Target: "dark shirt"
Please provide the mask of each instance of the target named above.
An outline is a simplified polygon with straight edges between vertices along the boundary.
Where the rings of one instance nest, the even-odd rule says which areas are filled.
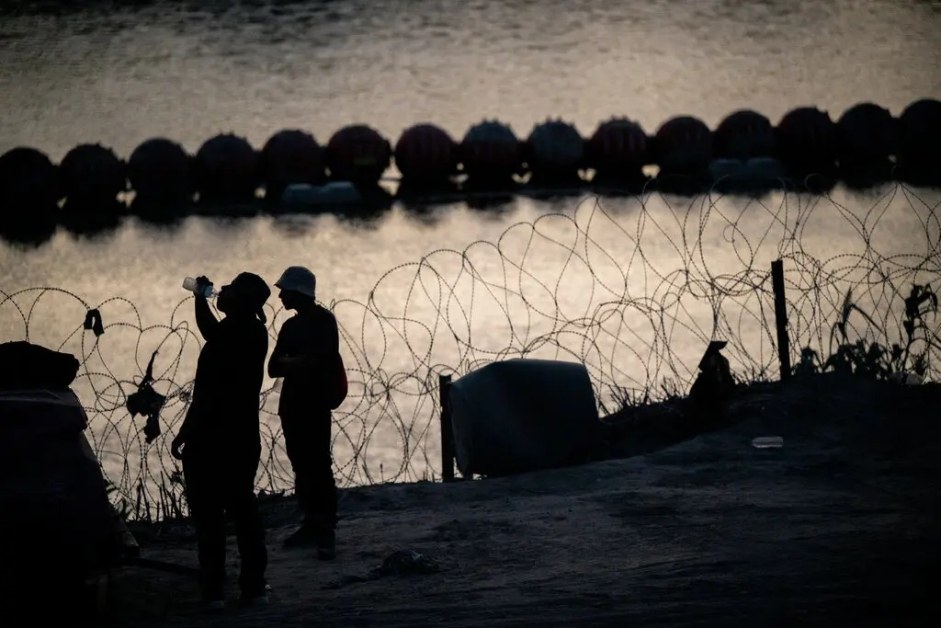
[[[297,313],[284,323],[279,333],[276,345],[271,357],[272,361],[283,356],[307,356],[313,358],[311,366],[300,371],[284,374],[278,412],[281,416],[301,414],[307,411],[329,409],[325,402],[324,387],[328,385],[339,349],[339,338],[336,320],[332,312],[316,304],[313,308]],[[269,367],[269,374],[276,375]]]
[[[260,447],[259,424],[259,404],[268,344],[268,335],[265,326],[257,318],[228,316],[212,326],[198,359],[192,400],[184,425],[187,449],[231,445],[239,447]]]

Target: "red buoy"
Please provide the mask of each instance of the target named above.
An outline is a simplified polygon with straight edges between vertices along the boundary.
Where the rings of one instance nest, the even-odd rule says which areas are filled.
[[[271,201],[278,201],[288,185],[302,183],[313,185],[322,185],[326,179],[326,172],[324,150],[312,134],[301,130],[283,130],[274,134],[265,144],[260,155],[260,168],[261,180],[265,187],[265,197]]]
[[[457,144],[446,131],[432,124],[416,124],[405,130],[396,143],[394,150],[395,163],[405,182],[412,184],[433,184],[445,182],[456,173],[458,161],[457,154]]]
[[[347,126],[335,132],[328,142],[325,153],[326,163],[331,179],[350,181],[356,184],[369,186],[376,185],[391,163],[392,151],[390,143],[377,131],[366,125],[359,124]]]

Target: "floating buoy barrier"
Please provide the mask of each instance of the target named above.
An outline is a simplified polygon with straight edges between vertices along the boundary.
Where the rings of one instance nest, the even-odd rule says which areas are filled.
[[[923,99],[910,104],[900,116],[898,130],[898,149],[897,162],[901,180],[917,185],[941,185],[941,101],[930,99]]]
[[[326,180],[326,172],[325,151],[313,135],[305,131],[293,129],[278,131],[267,141],[261,151],[259,165],[261,182],[264,187],[266,200],[278,202],[288,186],[295,184],[306,184],[312,186],[322,185]]]
[[[836,125],[827,112],[814,107],[798,107],[785,114],[775,129],[775,147],[777,156],[784,167],[787,176],[798,182],[812,185],[814,181],[825,186],[835,175],[837,155]],[[820,176],[828,180],[824,182],[819,181]]]
[[[579,170],[585,166],[585,141],[574,126],[561,120],[548,120],[542,123],[535,125],[523,146],[523,159],[531,176],[529,183],[534,186],[555,187],[573,187],[585,182],[579,176]]]
[[[70,150],[63,159],[59,167],[62,190],[68,204],[76,211],[94,211],[102,207],[109,207],[118,200],[118,195],[127,190],[127,175],[125,163],[110,149],[97,144],[82,144]]]
[[[768,118],[757,112],[750,110],[740,110],[730,114],[720,122],[713,135],[713,153],[715,158],[745,161],[756,158],[773,158],[775,154],[774,131],[771,123]]]
[[[874,102],[857,103],[834,121],[828,112],[812,106],[795,107],[774,124],[760,112],[744,109],[731,112],[713,130],[695,115],[669,117],[650,137],[638,123],[620,115],[602,122],[586,140],[572,124],[556,118],[540,123],[521,141],[509,125],[494,118],[472,125],[458,143],[440,126],[426,122],[406,128],[394,145],[378,131],[363,123],[341,127],[323,147],[310,132],[302,129],[279,130],[258,150],[235,133],[219,134],[205,141],[194,156],[177,143],[165,138],[150,138],[135,148],[127,162],[101,144],[82,144],[69,151],[58,166],[38,149],[20,146],[0,155],[0,231],[5,239],[41,243],[61,224],[78,231],[108,226],[125,212],[128,198],[132,212],[151,219],[178,216],[196,211],[212,214],[270,211],[336,211],[365,218],[390,205],[394,197],[427,202],[504,198],[509,192],[542,196],[588,189],[604,194],[659,192],[691,195],[710,191],[754,194],[780,187],[820,193],[841,181],[858,189],[894,179],[915,185],[941,186],[941,101],[926,98],[910,103],[898,118]],[[386,176],[393,163],[401,177]]]
[[[630,186],[635,190],[637,185],[648,181],[643,172],[644,166],[651,162],[648,146],[648,138],[640,125],[626,118],[616,117],[600,124],[586,143],[586,165],[594,170],[593,183],[604,186]]]
[[[326,150],[326,161],[331,180],[340,181],[349,181],[359,185],[368,186],[376,185],[386,170],[391,166],[392,150],[390,142],[374,129],[366,125],[357,124],[341,128],[330,138]]]
[[[127,165],[127,170],[130,187],[135,192],[131,209],[138,213],[148,213],[152,210],[158,211],[185,207],[191,202],[195,191],[194,172],[194,160],[177,142],[163,138],[152,138],[143,142],[132,152]]]
[[[230,133],[218,135],[206,141],[197,152],[195,161],[196,187],[200,202],[221,203],[244,203],[252,201],[255,197],[259,183],[258,176],[258,155],[249,142],[244,138]]]
[[[688,194],[700,193],[709,182],[708,173],[709,165],[713,158],[713,141],[712,132],[704,122],[692,116],[677,116],[666,121],[657,131],[653,139],[654,145],[654,161],[659,168],[660,188],[670,192]]]
[[[659,128],[654,137],[656,162],[661,174],[697,176],[706,170],[713,156],[712,133],[705,123],[693,116],[678,116],[667,121]]]
[[[409,191],[434,190],[450,187],[451,180],[458,172],[459,159],[456,142],[446,131],[432,124],[425,123],[412,126],[404,131],[394,146],[394,161],[402,177],[401,185],[406,187]]]
[[[523,153],[520,141],[509,126],[497,120],[485,120],[469,128],[462,140],[459,149],[464,172],[467,176],[470,188],[505,189],[514,185],[513,176],[523,173]]]
[[[57,213],[61,190],[58,167],[41,151],[27,147],[18,147],[5,152],[0,159],[0,232],[6,239],[27,243],[39,243],[49,238],[55,231],[58,220]]]
[[[17,147],[0,156],[0,197],[3,201],[4,214],[23,211],[27,208],[48,209],[55,207],[60,198],[61,187],[58,167],[41,151],[27,147]]]
[[[127,190],[127,177],[126,164],[109,148],[96,144],[82,144],[71,149],[65,156],[59,166],[61,190],[65,198],[59,222],[71,232],[85,234],[100,232],[118,227],[120,217],[126,210],[126,206],[118,197]]]
[[[887,109],[872,103],[860,103],[847,110],[837,122],[838,163],[842,179],[849,185],[856,187],[865,187],[891,179],[893,166],[891,159],[897,144],[897,122]]]

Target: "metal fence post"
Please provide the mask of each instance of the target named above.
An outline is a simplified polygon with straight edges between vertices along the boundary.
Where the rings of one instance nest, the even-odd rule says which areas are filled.
[[[441,445],[442,477],[443,482],[449,482],[454,481],[454,447],[450,405],[448,391],[451,381],[451,375],[439,375],[439,394],[441,411],[440,418]]]
[[[787,380],[791,374],[789,339],[787,328],[788,321],[783,268],[783,261],[779,259],[772,262],[771,267],[775,307],[775,314],[779,362],[780,366],[780,377],[782,381]]]

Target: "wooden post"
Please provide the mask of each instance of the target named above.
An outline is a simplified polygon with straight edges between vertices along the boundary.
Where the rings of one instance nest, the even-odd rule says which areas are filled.
[[[787,328],[788,321],[783,268],[783,261],[779,259],[772,262],[771,266],[772,272],[772,280],[775,303],[775,313],[780,371],[780,377],[782,381],[787,380],[791,374],[789,339]]]
[[[451,375],[439,375],[439,394],[441,410],[440,419],[441,444],[442,478],[443,482],[449,482],[454,481],[454,451],[453,432],[448,392],[451,380]]]

